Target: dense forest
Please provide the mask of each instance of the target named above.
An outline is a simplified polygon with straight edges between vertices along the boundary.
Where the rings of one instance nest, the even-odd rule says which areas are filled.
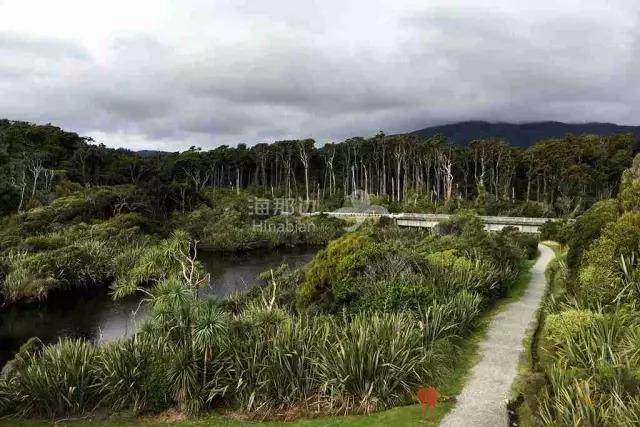
[[[631,134],[605,136],[570,135],[560,138],[542,140],[527,148],[516,147],[494,138],[474,141],[468,145],[448,145],[442,135],[427,137],[412,134],[387,136],[382,132],[372,138],[353,138],[320,146],[310,139],[294,140],[235,147],[221,146],[208,151],[195,147],[180,153],[144,155],[122,149],[110,149],[93,141],[50,125],[40,126],[27,123],[2,120],[0,124],[0,210],[5,214],[20,212],[32,207],[47,205],[54,194],[67,193],[80,187],[130,185],[139,189],[138,198],[122,199],[123,204],[137,203],[151,215],[165,217],[173,211],[187,212],[201,204],[202,189],[246,190],[258,196],[299,198],[320,201],[325,208],[341,207],[345,197],[357,189],[363,190],[394,211],[451,212],[463,207],[472,207],[482,213],[530,216],[574,216],[598,200],[616,195],[622,171],[630,166],[633,155],[637,150],[637,139]]]

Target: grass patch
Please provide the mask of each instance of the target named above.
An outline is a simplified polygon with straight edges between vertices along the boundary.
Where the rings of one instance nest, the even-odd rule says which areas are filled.
[[[321,427],[342,426],[346,427],[365,426],[387,426],[391,425],[406,426],[437,426],[442,417],[451,409],[453,403],[444,403],[436,408],[435,420],[431,422],[426,422],[421,419],[421,412],[419,406],[415,405],[397,408],[368,415],[335,416],[310,419],[302,419],[290,422],[263,422],[236,420],[220,414],[214,413],[207,414],[193,419],[178,421],[171,421],[136,418],[132,416],[98,417],[78,420],[62,421],[56,423],[44,421],[24,420],[10,420],[0,421],[0,427],[42,427],[56,425],[78,427],[94,427],[98,426],[119,427],[145,426],[150,427],[165,427],[169,425],[184,427],[217,426],[240,427],[259,426],[270,427],[283,427],[287,426],[304,427]]]

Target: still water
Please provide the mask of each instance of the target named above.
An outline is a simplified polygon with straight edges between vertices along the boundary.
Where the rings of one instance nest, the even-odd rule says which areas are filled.
[[[37,336],[45,342],[55,342],[62,337],[84,338],[96,341],[111,341],[131,334],[144,317],[145,307],[138,296],[114,302],[106,292],[97,293],[88,291],[51,297],[47,304],[7,308],[0,312],[0,367],[6,363],[26,340],[33,336]],[[250,288],[259,274],[272,268],[276,268],[285,263],[292,268],[300,267],[308,262],[319,249],[307,247],[236,255],[224,255],[202,252],[200,258],[207,272],[211,273],[211,286],[200,294],[207,294],[225,296],[237,291],[243,291]]]

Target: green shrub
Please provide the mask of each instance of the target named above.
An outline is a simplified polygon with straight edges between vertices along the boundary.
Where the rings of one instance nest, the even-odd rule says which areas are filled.
[[[331,303],[331,288],[338,277],[339,265],[342,270],[349,269],[348,263],[354,261],[353,253],[360,252],[372,247],[374,243],[370,237],[355,233],[350,233],[329,243],[326,249],[320,251],[308,265],[305,271],[304,279],[298,291],[297,298],[297,303],[299,307],[304,308],[317,301],[321,304]],[[347,260],[350,255],[352,257]]]
[[[132,188],[128,186],[120,187],[96,187],[55,199],[50,206],[32,209],[22,214],[17,217],[20,232],[25,236],[50,231],[60,224],[78,223],[83,222],[87,223],[95,219],[105,219],[114,216],[114,206],[121,200],[129,198]]]
[[[91,368],[95,365],[97,352],[95,347],[91,343],[75,340],[63,340],[57,344],[44,346],[41,354],[18,355],[20,368],[13,371],[5,380],[5,386],[11,395],[15,412],[20,415],[27,416],[39,416],[56,417],[81,413],[92,410],[98,402],[98,396],[93,386],[96,380],[95,375]]]
[[[423,274],[426,263],[424,257],[418,253],[402,245],[403,241],[390,236],[385,232],[385,239],[381,242],[382,237],[374,234],[373,238],[360,233],[352,237],[346,236],[331,243],[325,252],[320,252],[307,267],[303,281],[298,294],[298,302],[304,301],[305,291],[313,285],[317,291],[299,308],[311,308],[331,312],[335,312],[342,308],[387,310],[401,302],[405,307],[422,302],[421,298],[429,293],[429,285]]]
[[[320,363],[320,376],[324,393],[328,394],[335,409],[339,411],[371,412],[409,401],[416,388],[425,383],[432,383],[437,375],[437,367],[425,364],[425,352],[417,324],[408,317],[400,314],[374,315],[357,315],[346,325],[339,321],[332,328],[336,336],[335,341],[321,348]]]
[[[227,395],[234,398],[243,409],[252,412],[267,413],[285,405],[292,406],[309,405],[316,400],[320,392],[319,361],[319,350],[329,339],[329,325],[319,319],[297,318],[289,318],[278,315],[279,320],[268,325],[261,321],[257,329],[251,326],[240,329],[235,328],[235,333],[229,341],[230,366],[233,377],[227,380],[229,385]],[[250,315],[254,318],[265,319],[271,317],[268,310],[263,310],[261,314],[254,312]],[[218,380],[215,384],[219,390],[223,382]]]
[[[517,231],[506,228],[498,233],[492,233],[479,247],[492,261],[498,265],[515,269],[519,268],[522,262],[529,258],[534,258],[537,251],[537,242],[533,236],[525,237]],[[534,241],[535,243],[535,251],[534,248]]]
[[[610,413],[611,424],[614,426],[635,426],[640,425],[640,397],[636,396],[621,395],[617,393],[612,393],[612,402],[613,404]]]
[[[26,238],[23,244],[23,248],[30,252],[36,252],[48,250],[54,250],[67,245],[67,240],[59,233],[55,233],[55,234],[32,236]]]
[[[629,326],[620,345],[620,350],[623,357],[627,360],[630,365],[638,368],[637,376],[640,378],[640,323]]]
[[[475,242],[479,242],[485,237],[484,224],[478,215],[472,211],[463,211],[452,216],[449,220],[440,222],[435,228],[436,234],[443,235],[449,234],[459,236],[467,240]]]
[[[606,396],[599,393],[593,382],[586,380],[576,380],[568,383],[558,383],[553,387],[554,395],[545,391],[540,399],[539,413],[543,426],[608,426],[610,404]]]
[[[623,288],[623,282],[619,273],[613,268],[601,268],[597,265],[587,265],[581,269],[573,287],[575,295],[581,303],[589,307],[594,307],[604,304],[612,304],[620,292]]]
[[[614,198],[597,202],[583,214],[577,218],[573,226],[573,231],[569,243],[569,250],[567,256],[567,262],[569,267],[573,269],[578,267],[581,262],[583,253],[600,235],[605,225],[615,220],[619,214],[618,202]]]
[[[188,215],[185,228],[193,236],[201,241],[201,247],[206,250],[213,251],[242,251],[266,248],[290,247],[300,245],[324,245],[341,235],[344,231],[344,221],[324,215],[307,216],[303,217],[288,215],[274,216],[259,222],[253,221],[233,213],[216,214],[211,211],[197,210]]]
[[[181,272],[181,262],[186,262],[186,256],[190,249],[190,240],[185,231],[177,230],[170,238],[162,240],[156,243],[152,243],[147,240],[145,245],[136,245],[125,248],[115,259],[116,279],[114,285],[115,295],[119,297],[132,294],[137,290],[140,285],[156,283],[168,277],[172,277]],[[196,266],[200,272],[202,265],[197,261]]]
[[[620,255],[630,253],[638,249],[640,242],[640,212],[626,212],[615,221],[607,224],[602,234],[602,239],[610,240],[613,244],[615,249],[614,255],[617,259]]]
[[[565,345],[567,341],[581,332],[587,330],[595,325],[598,320],[602,319],[602,315],[588,310],[579,310],[576,309],[563,311],[557,314],[551,314],[545,318],[544,326],[542,331],[541,346],[548,358],[552,358],[559,347]]]
[[[393,225],[394,223],[393,219],[390,217],[386,215],[384,215],[380,217],[377,223],[378,226],[383,227],[388,227]]]
[[[5,381],[0,381],[0,417],[10,416],[15,410],[13,401],[13,397],[10,390],[8,386]]]
[[[576,220],[569,242],[568,269],[560,262],[553,263],[548,271],[553,293],[545,305],[546,310],[564,310],[546,317],[540,341],[540,375],[549,380],[536,397],[536,415],[543,425],[556,426],[607,426],[638,425],[640,421],[640,407],[637,396],[640,391],[640,327],[640,315],[633,299],[623,292],[626,287],[635,286],[635,263],[630,261],[627,265],[632,271],[623,272],[620,258],[636,251],[640,242],[639,185],[638,163],[640,157],[636,157],[633,168],[624,173],[619,200],[606,200],[598,202]],[[555,302],[558,287],[566,293],[565,300],[576,308],[567,309],[568,305]],[[626,211],[619,217],[619,207]]]
[[[167,394],[169,387],[166,377],[166,367],[162,362],[162,349],[158,347],[156,343],[144,340],[139,337],[135,337],[129,340],[109,344],[100,349],[95,366],[96,388],[101,397],[100,404],[115,410],[132,409],[137,412],[144,410],[163,410],[172,401]]]
[[[518,232],[513,238],[515,239],[516,245],[523,249],[525,253],[526,258],[530,260],[535,259],[538,254],[538,246],[539,240],[537,236],[530,234]]]
[[[562,219],[564,220],[549,220],[542,225],[540,229],[540,240],[549,240],[557,242],[564,246],[568,244],[572,237],[573,233],[573,225],[569,221]]]
[[[448,223],[444,223],[440,233],[445,229],[449,234],[449,240],[445,240],[439,245],[444,245],[448,249],[455,248],[472,258],[485,258],[505,269],[517,269],[530,251],[533,252],[534,237],[524,235],[512,227],[508,227],[499,232],[488,232],[484,230],[484,225],[480,218],[472,213],[466,212],[452,217]]]
[[[430,303],[434,298],[434,292],[431,283],[420,275],[386,280],[370,280],[363,278],[339,281],[335,286],[337,294],[345,294],[351,297],[346,308],[350,311],[357,312],[372,311],[389,312],[416,311],[421,307]],[[343,299],[342,304],[348,303]]]
[[[575,310],[563,313],[564,321],[557,317],[551,319],[553,332],[545,327],[545,332],[549,335],[554,335],[553,352],[546,352],[543,366],[550,382],[540,397],[540,415],[545,425],[572,425],[587,422],[591,425],[634,425],[625,423],[619,424],[615,423],[624,420],[637,419],[635,404],[635,397],[640,389],[640,375],[633,355],[628,353],[630,343],[635,341],[635,331],[629,327],[637,326],[640,317],[633,307],[629,310],[624,308],[615,312],[604,314]],[[551,340],[548,338],[543,341],[548,344]],[[625,415],[624,409],[630,410]]]
[[[461,270],[466,270],[474,267],[474,263],[469,259],[456,254],[457,250],[450,249],[445,251],[430,253],[426,258],[429,264],[446,269]]]
[[[425,348],[432,348],[440,340],[458,337],[470,331],[481,310],[481,298],[476,294],[466,291],[462,291],[450,300],[443,303],[437,301],[433,301],[428,305],[421,308],[418,315],[423,341]]]
[[[582,265],[579,271],[575,285],[575,296],[586,304],[593,305],[614,303],[620,292],[624,289],[623,276],[620,264],[620,257],[636,250],[640,244],[640,213],[625,213],[615,221],[606,226],[600,238],[584,253]]]
[[[640,318],[637,313],[623,311],[601,314],[583,310],[570,310],[548,317],[543,334],[544,365],[547,370],[562,368],[576,378],[593,379],[602,390],[615,390],[619,392],[634,392],[640,388],[640,378],[633,353],[629,353],[629,343],[635,341],[632,327],[638,324]]]
[[[622,175],[619,196],[622,208],[625,211],[640,211],[640,157],[636,155],[630,168],[624,171]]]
[[[172,397],[168,395],[169,385],[166,374],[167,368],[167,358],[163,356],[163,349],[159,342],[151,340],[146,340],[139,336],[133,338],[108,344],[101,348],[97,355],[95,365],[93,366],[95,378],[95,388],[100,397],[100,406],[108,407],[114,410],[132,409],[137,412],[145,410],[153,410],[157,411],[167,408],[172,401]]]
[[[112,277],[113,273],[110,257],[109,249],[103,242],[93,241],[85,241],[74,245],[67,246],[54,250],[29,254],[19,257],[12,263],[10,271],[6,279],[4,293],[9,301],[16,301],[23,298],[36,297],[44,297],[54,288],[82,285],[103,285]]]

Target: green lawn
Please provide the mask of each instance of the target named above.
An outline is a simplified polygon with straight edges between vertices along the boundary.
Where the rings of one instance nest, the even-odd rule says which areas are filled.
[[[343,427],[362,426],[436,426],[440,420],[453,405],[449,403],[443,403],[436,408],[435,422],[429,422],[421,418],[420,406],[416,405],[397,408],[369,415],[324,417],[312,419],[303,419],[290,422],[266,422],[262,423],[236,420],[216,414],[209,414],[195,419],[174,422],[166,421],[155,421],[131,417],[91,418],[55,423],[55,425],[66,425],[74,427],[94,427],[106,425],[110,427],[132,427],[136,426],[161,427],[172,425],[183,427],[218,426],[238,427],[253,426],[277,427],[281,426],[302,427],[326,427],[339,426]],[[14,420],[0,421],[0,427],[42,427],[54,425],[52,421]]]
[[[120,427],[146,426],[151,427],[171,426],[188,427],[213,426],[243,427],[260,425],[262,427],[339,427],[375,426],[437,426],[443,418],[455,405],[454,399],[437,404],[434,420],[422,419],[420,405],[404,406],[368,415],[337,416],[302,419],[286,422],[257,422],[236,420],[216,413],[205,414],[197,418],[181,421],[157,420],[120,415],[112,417],[100,416],[77,419],[52,421],[38,420],[18,420],[14,419],[0,420],[0,427],[42,427],[51,425],[77,427],[93,427],[97,426]],[[490,320],[509,303],[519,299],[526,289],[530,276],[530,269],[535,261],[528,261],[505,297],[490,310],[482,316],[476,331],[463,345],[461,356],[454,362],[455,366],[448,382],[438,389],[442,397],[457,396],[464,386],[472,367],[477,362],[479,344],[485,337]]]

